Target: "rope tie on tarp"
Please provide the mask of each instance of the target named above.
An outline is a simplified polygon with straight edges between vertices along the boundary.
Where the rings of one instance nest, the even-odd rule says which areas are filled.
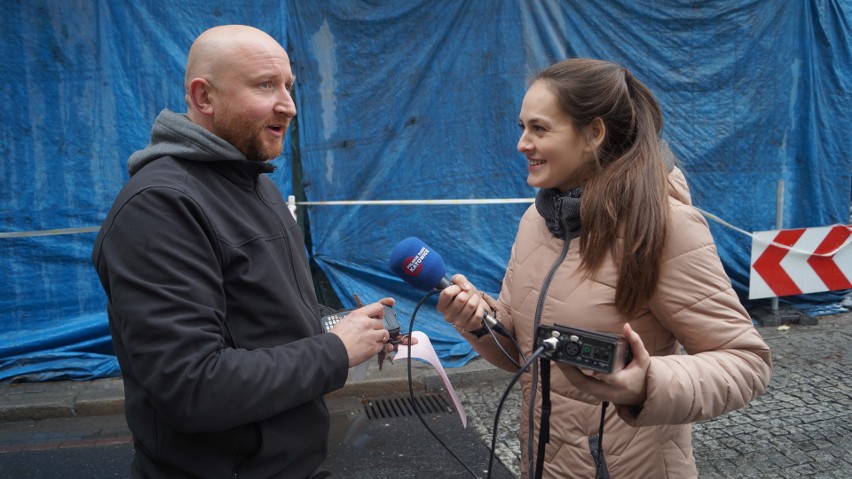
[[[739,228],[723,220],[717,216],[696,207],[699,212],[707,218],[752,238],[753,241],[757,241],[762,244],[766,244],[797,253],[809,256],[822,257],[832,257],[838,252],[848,246],[852,241],[852,235],[849,236],[842,244],[830,251],[825,253],[816,253],[799,249],[788,245],[782,244],[772,241],[768,242],[758,238],[755,238],[753,234]],[[852,226],[846,225],[834,224],[826,227],[840,227],[852,229]]]
[[[9,232],[0,232],[0,239],[7,238],[21,238],[45,236],[63,235],[96,232],[101,228],[96,226],[96,227],[67,228],[63,229],[55,229],[31,231]]]
[[[535,198],[504,198],[482,199],[431,199],[409,200],[344,200],[322,201],[294,201],[292,194],[287,200],[292,212],[295,206],[343,206],[366,205],[370,206],[381,205],[475,205],[532,203]],[[97,232],[99,227],[87,227],[13,232],[0,232],[0,239],[64,235]],[[852,234],[843,243],[831,251],[823,253],[817,253],[806,251],[772,241],[767,243],[759,239],[757,241],[793,252],[811,256],[824,257],[832,257],[852,242]],[[754,239],[754,234],[735,226],[715,215],[693,205],[705,217],[737,232]],[[834,224],[828,226],[852,228],[847,225]]]

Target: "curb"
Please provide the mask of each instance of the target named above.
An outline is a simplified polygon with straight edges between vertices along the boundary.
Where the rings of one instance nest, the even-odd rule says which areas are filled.
[[[108,378],[86,381],[58,381],[31,383],[0,384],[0,422],[27,421],[55,418],[66,418],[123,414],[124,404],[124,392],[122,378]],[[407,361],[399,361],[395,364],[386,362],[381,372],[376,361],[370,360],[365,368],[351,368],[349,378],[343,388],[325,395],[339,404],[357,402],[361,399],[408,394]],[[508,384],[514,374],[498,369],[481,358],[477,358],[458,368],[446,368],[445,372],[453,388],[465,386],[472,387],[503,381]],[[762,326],[757,329],[766,341],[782,339],[791,335],[833,331],[852,323],[852,311],[842,314],[820,317],[817,325],[807,326],[794,323],[778,327]],[[411,364],[413,388],[415,392],[432,392],[446,389],[437,371],[427,364],[416,361]]]
[[[57,418],[67,418],[124,414],[124,390],[122,378],[118,377],[85,381],[56,381],[33,383],[0,384],[0,422],[29,421]],[[334,399],[375,397],[408,394],[407,361],[400,361],[395,364],[385,363],[382,372],[378,368],[377,361],[370,361],[365,372],[362,367],[359,375],[357,368],[350,369],[349,378],[343,388],[329,393],[325,397]],[[496,368],[480,358],[476,358],[460,368],[447,368],[445,372],[451,385],[472,385],[495,380],[505,377],[508,382],[512,375]],[[444,390],[445,386],[437,371],[427,364],[416,361],[412,363],[412,383],[415,392]]]
[[[55,381],[39,383],[20,383],[0,385],[0,421],[4,422],[102,415],[123,414],[124,401],[123,384],[121,378],[108,378],[88,381]]]

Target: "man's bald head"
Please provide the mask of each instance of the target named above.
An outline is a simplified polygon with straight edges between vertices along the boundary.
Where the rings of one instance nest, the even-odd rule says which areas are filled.
[[[239,61],[242,54],[260,48],[267,48],[284,51],[280,44],[268,34],[256,28],[243,25],[224,25],[208,29],[196,38],[189,51],[186,68],[185,83],[185,91],[189,94],[190,84],[193,78],[203,77],[215,84],[217,78],[223,72],[238,66],[235,62]]]

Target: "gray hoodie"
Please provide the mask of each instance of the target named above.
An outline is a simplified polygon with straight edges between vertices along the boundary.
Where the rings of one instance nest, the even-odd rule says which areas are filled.
[[[248,161],[246,157],[231,144],[189,120],[188,116],[164,109],[157,117],[152,128],[150,142],[144,149],[137,151],[131,155],[128,161],[128,170],[131,176],[153,160],[166,156],[170,156],[195,161],[212,161],[233,160]]]

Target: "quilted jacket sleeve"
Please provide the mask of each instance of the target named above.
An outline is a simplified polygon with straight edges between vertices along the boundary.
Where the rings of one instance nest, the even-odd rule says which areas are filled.
[[[624,420],[635,426],[688,423],[709,419],[743,407],[765,391],[771,375],[770,352],[735,293],[723,268],[706,221],[695,209],[673,201],[666,248],[657,289],[649,304],[650,311],[683,346],[688,355],[653,356],[647,375],[647,398],[638,415],[626,407],[618,407],[618,412]]]

